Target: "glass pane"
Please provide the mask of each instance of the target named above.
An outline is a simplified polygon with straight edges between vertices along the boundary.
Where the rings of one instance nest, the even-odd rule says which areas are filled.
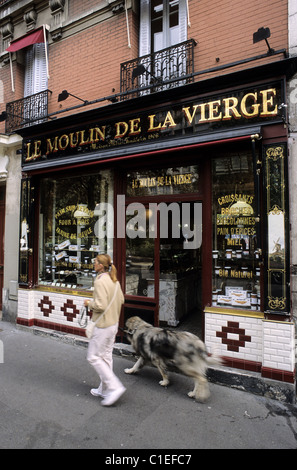
[[[212,304],[224,307],[228,306],[256,310],[260,308],[260,279],[259,256],[257,248],[257,229],[253,168],[252,156],[248,154],[232,154],[226,157],[213,159],[213,300]]]
[[[177,0],[171,0],[169,3],[169,28],[170,44],[167,45],[171,46],[180,42],[179,35],[179,14],[178,10],[179,6],[179,1]]]
[[[288,268],[288,243],[286,237],[286,226],[288,222],[286,215],[286,165],[286,148],[284,144],[278,143],[265,146],[265,184],[266,191],[265,196],[267,203],[267,239],[268,243],[267,264],[267,294],[265,297],[265,309],[276,313],[289,311],[289,283],[290,271]]]
[[[155,242],[154,238],[149,238],[149,224],[145,223],[150,213],[141,205],[135,205],[135,210],[131,204],[126,212],[127,217],[126,222],[126,231],[127,235],[126,240],[126,294],[155,298],[155,284],[154,265],[155,251],[154,253]]]
[[[169,0],[169,2],[164,0],[152,0],[151,5],[151,25],[152,47],[152,52],[155,52],[175,44],[179,43],[179,0]]]
[[[152,0],[151,11],[151,25],[152,47],[152,51],[157,51],[163,48],[163,0]]]
[[[29,240],[28,238],[31,227],[29,225],[31,221],[30,219],[31,199],[32,195],[31,180],[29,179],[23,179],[21,183],[21,196],[20,219],[20,241],[19,264],[19,282],[26,284],[29,282]]]
[[[92,289],[95,275],[93,268],[93,260],[98,253],[108,252],[112,257],[113,235],[109,229],[113,224],[113,213],[112,209],[113,195],[113,179],[109,170],[96,175],[90,175],[68,178],[46,178],[42,180],[40,192],[39,243],[39,284],[67,288]]]
[[[167,224],[167,233],[160,240],[160,274],[159,297],[159,320],[166,322],[172,326],[176,326],[184,316],[194,312],[197,316],[201,306],[201,263],[202,241],[202,204],[198,202],[184,203],[178,203],[176,202],[169,205],[171,209],[165,218],[165,212],[160,217],[160,234],[162,237],[162,221]]]

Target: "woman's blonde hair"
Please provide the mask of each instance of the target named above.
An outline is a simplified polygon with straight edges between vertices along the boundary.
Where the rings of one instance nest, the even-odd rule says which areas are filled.
[[[113,263],[112,262],[111,257],[107,254],[98,254],[96,258],[99,263],[103,265],[104,269],[105,272],[109,272],[109,274],[113,282],[116,282],[117,280],[117,270]]]

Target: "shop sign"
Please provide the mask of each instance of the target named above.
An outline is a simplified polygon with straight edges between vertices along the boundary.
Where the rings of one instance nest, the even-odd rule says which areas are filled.
[[[198,167],[196,164],[195,166],[154,169],[143,172],[139,170],[127,173],[127,195],[132,197],[139,196],[144,196],[185,193],[194,192],[199,190],[199,172]]]
[[[220,96],[214,96],[168,107],[145,113],[139,112],[119,119],[104,121],[103,116],[98,117],[98,121],[88,127],[84,127],[74,130],[67,130],[53,135],[25,140],[23,156],[25,164],[38,160],[62,158],[66,156],[86,152],[93,152],[138,143],[146,143],[156,139],[161,139],[177,138],[181,135],[187,135],[211,132],[235,126],[241,126],[247,123],[263,122],[280,119],[279,105],[281,101],[281,86],[278,84],[242,90]]]

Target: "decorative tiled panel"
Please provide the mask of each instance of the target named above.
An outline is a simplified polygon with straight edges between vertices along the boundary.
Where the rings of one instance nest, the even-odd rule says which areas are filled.
[[[222,338],[222,344],[227,344],[227,350],[230,351],[239,352],[239,347],[245,348],[247,342],[251,342],[251,336],[247,336],[245,329],[239,327],[239,322],[233,322],[227,321],[227,327],[222,327],[222,331],[217,331],[216,336]]]
[[[263,322],[263,366],[274,369],[281,369],[285,371],[293,371],[295,363],[295,354],[294,325],[289,322],[277,322],[265,320]]]
[[[38,304],[38,306],[45,317],[49,317],[50,315],[54,309],[54,307],[51,300],[50,301],[49,296],[43,296],[43,297]]]
[[[294,382],[295,362],[295,328],[294,323],[288,322],[278,322],[250,316],[222,314],[211,312],[205,312],[205,342],[207,347],[210,352],[216,352],[224,357],[227,365],[238,368],[260,372],[265,377],[283,381]]]
[[[18,292],[18,318],[26,319],[30,320],[34,318],[34,293],[33,291],[20,289]]]
[[[49,292],[20,289],[19,291],[18,312],[18,320],[22,320],[22,324],[26,320],[34,320],[34,323],[48,328],[59,329],[63,331],[73,331],[73,328],[77,329],[81,329],[78,321],[81,309],[84,303],[85,297],[70,295],[63,293]],[[58,328],[58,325],[62,326],[64,328]]]
[[[210,351],[215,350],[223,356],[247,361],[262,362],[262,320],[257,318],[243,317],[221,314],[205,313],[205,341],[207,346]]]
[[[74,300],[68,299],[66,301],[61,308],[61,312],[62,311],[69,322],[73,322],[76,319],[80,312],[77,308],[73,301]]]

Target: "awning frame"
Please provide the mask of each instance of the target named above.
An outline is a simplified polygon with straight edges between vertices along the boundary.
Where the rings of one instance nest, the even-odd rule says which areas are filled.
[[[43,25],[33,31],[24,35],[19,38],[12,41],[11,42],[9,46],[6,50],[9,52],[17,52],[17,51],[30,46],[36,43],[38,43],[45,42],[44,31]]]

